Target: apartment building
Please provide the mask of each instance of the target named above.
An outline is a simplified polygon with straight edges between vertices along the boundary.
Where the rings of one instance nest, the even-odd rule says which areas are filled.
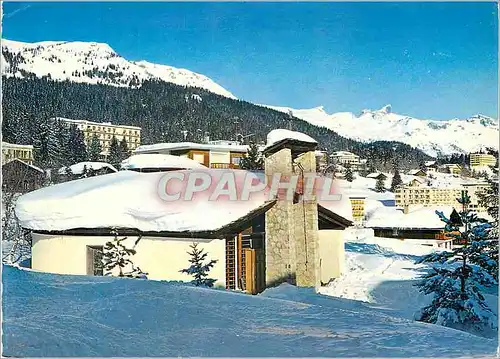
[[[33,145],[27,145],[11,144],[6,142],[2,142],[2,164],[7,163],[15,159],[18,159],[28,164],[33,165]]]
[[[398,189],[395,193],[395,205],[399,207],[403,207],[411,205],[417,205],[432,206],[437,205],[456,206],[457,202],[456,198],[460,197],[461,191],[461,187],[451,188],[447,188],[424,186],[426,185],[418,186],[404,186]]]
[[[364,196],[351,196],[349,197],[351,204],[353,219],[355,224],[362,224],[365,218],[365,203],[366,197]]]
[[[338,164],[345,165],[347,164],[355,166],[360,164],[361,163],[360,158],[359,156],[347,151],[335,151],[331,156]]]
[[[471,153],[470,156],[470,166],[472,170],[476,167],[487,166],[495,166],[496,162],[496,157],[490,154],[480,153]]]
[[[248,151],[249,146],[245,145],[241,145],[236,141],[210,141],[207,143],[195,143],[191,142],[169,143],[161,143],[149,145],[142,145],[135,149],[135,154],[142,154],[146,153],[153,154],[167,154],[184,157],[197,161],[207,167],[214,168],[239,168],[240,160]]]
[[[471,201],[469,208],[479,212],[485,211],[485,208],[479,204],[479,197],[477,193],[485,190],[490,185],[487,183],[480,182],[476,183],[465,183],[459,186],[453,187],[433,187],[422,185],[416,185],[404,186],[397,190],[395,194],[395,205],[399,207],[406,207],[414,205],[433,206],[451,206],[455,207],[459,206],[457,199],[461,197],[461,193],[464,189],[467,191]]]
[[[85,142],[88,147],[95,133],[98,138],[104,155],[108,155],[113,135],[120,142],[125,138],[129,150],[132,151],[140,146],[141,136],[141,127],[122,125],[116,125],[109,123],[100,123],[83,120],[77,120],[62,118],[56,118],[70,125],[74,125],[83,132]]]

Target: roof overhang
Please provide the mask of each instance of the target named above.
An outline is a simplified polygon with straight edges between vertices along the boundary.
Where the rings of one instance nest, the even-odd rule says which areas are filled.
[[[178,231],[142,231],[136,228],[111,228],[107,227],[97,228],[76,228],[64,230],[47,231],[43,230],[32,230],[34,233],[52,235],[85,236],[111,236],[112,229],[117,231],[120,236],[164,237],[169,238],[194,239],[222,239],[236,234],[251,226],[251,221],[268,210],[277,202],[274,200],[265,203],[237,220],[230,223],[220,228],[214,230]]]
[[[285,148],[291,149],[292,153],[292,157],[298,154],[311,151],[315,151],[319,145],[316,143],[307,142],[295,139],[289,139],[285,138],[265,148],[263,151],[264,156],[268,156],[281,150]]]

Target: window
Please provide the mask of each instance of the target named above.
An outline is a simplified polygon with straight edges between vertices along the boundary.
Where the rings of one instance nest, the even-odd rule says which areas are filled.
[[[96,276],[104,276],[104,267],[102,262],[103,258],[103,246],[87,246],[87,275]]]
[[[231,159],[233,165],[237,165],[239,166],[241,159],[241,157],[232,157],[232,161]]]

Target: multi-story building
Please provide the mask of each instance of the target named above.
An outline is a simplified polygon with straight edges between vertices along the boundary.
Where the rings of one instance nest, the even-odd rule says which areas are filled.
[[[479,212],[485,211],[485,208],[480,205],[477,193],[485,190],[489,185],[488,183],[479,182],[475,183],[465,183],[459,186],[451,187],[434,187],[416,184],[404,186],[398,189],[395,194],[395,205],[403,208],[414,205],[429,206],[451,206],[455,207],[459,206],[456,198],[460,198],[463,190],[467,190],[471,202],[469,208]]]
[[[335,160],[337,164],[345,165],[349,165],[356,166],[360,164],[360,158],[359,156],[347,151],[335,151],[331,156],[331,158]]]
[[[103,155],[107,155],[109,153],[109,149],[113,135],[120,142],[125,138],[129,150],[133,151],[140,146],[141,138],[141,127],[122,125],[116,125],[109,123],[99,123],[83,120],[77,120],[62,118],[56,118],[70,125],[74,125],[83,132],[85,144],[89,146],[93,136],[96,135],[99,139]]]
[[[2,142],[2,164],[9,162],[14,159],[19,159],[26,163],[31,165],[33,162],[33,145],[27,145],[11,144],[6,142]]]
[[[418,205],[431,206],[438,205],[455,206],[457,202],[456,198],[460,197],[461,187],[451,188],[447,188],[413,185],[415,186],[403,186],[398,189],[395,194],[395,205],[399,207],[403,207],[411,205]]]
[[[474,167],[489,166],[495,166],[496,162],[496,157],[490,154],[480,153],[471,153],[470,156],[470,165],[471,169],[474,169]]]
[[[197,161],[207,167],[214,168],[239,168],[240,160],[248,151],[249,146],[245,145],[241,145],[236,141],[209,141],[209,143],[194,143],[190,142],[170,143],[161,143],[149,145],[142,145],[135,149],[135,154],[142,154],[146,153],[155,154],[167,154],[190,158],[191,159]]]
[[[365,218],[365,208],[364,208],[366,197],[364,196],[350,196],[349,198],[351,203],[353,219],[355,224],[362,224]]]

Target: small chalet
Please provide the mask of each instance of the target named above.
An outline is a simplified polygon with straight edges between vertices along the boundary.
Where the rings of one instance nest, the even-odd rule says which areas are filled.
[[[4,191],[16,193],[26,193],[41,188],[46,177],[45,172],[41,169],[16,158],[2,165],[2,187]]]
[[[411,170],[407,173],[410,175],[422,177],[426,177],[427,175],[426,171],[425,171],[421,169],[413,169],[415,170]]]
[[[377,180],[382,179],[384,180],[388,177],[384,174],[379,172],[374,172],[376,173],[371,173],[366,176],[368,178],[374,179]]]
[[[198,162],[209,168],[231,168],[238,169],[241,158],[245,156],[248,151],[249,146],[245,145],[241,145],[238,141],[210,141],[207,139],[206,143],[181,142],[177,143],[160,143],[149,145],[141,145],[135,150],[134,154],[164,154],[184,157]]]
[[[438,170],[438,166],[436,161],[426,161],[424,164],[426,173],[435,172]]]
[[[462,168],[460,165],[456,164],[444,164],[440,166],[439,167],[439,172],[452,174],[454,175],[458,175],[462,172]]]
[[[116,229],[120,237],[127,237],[123,244],[130,247],[138,240],[133,262],[152,279],[190,281],[192,277],[179,271],[189,266],[189,245],[196,241],[208,254],[207,259],[218,260],[210,274],[218,286],[257,294],[269,286],[285,282],[307,287],[318,287],[340,276],[344,269],[344,251],[343,230],[352,225],[352,210],[348,199],[325,200],[307,198],[297,189],[292,200],[270,197],[269,191],[253,191],[247,200],[230,199],[227,195],[210,201],[206,192],[197,192],[188,200],[181,194],[187,189],[180,187],[180,199],[166,200],[163,195],[173,189],[163,182],[166,172],[121,171],[112,174],[81,179],[78,186],[68,182],[48,187],[20,197],[16,207],[16,213],[23,227],[32,231],[32,268],[40,271],[63,274],[92,275],[106,274],[100,263],[106,242],[113,240],[112,229]],[[265,149],[265,173],[254,173],[242,170],[200,168],[175,171],[180,176],[199,175],[202,171],[215,184],[226,178],[233,178],[239,194],[248,179],[257,184],[277,173],[287,176],[316,171],[316,141],[306,135],[286,130],[274,130],[268,136],[268,144]]]
[[[405,241],[413,242],[424,245],[446,248],[452,248],[453,238],[449,238],[445,236],[444,231],[445,224],[439,218],[435,211],[441,211],[446,215],[450,215],[453,209],[451,206],[439,207],[434,207],[412,206],[412,208],[399,209],[401,208],[380,206],[370,212],[367,216],[365,226],[374,230],[375,237],[396,238]]]

